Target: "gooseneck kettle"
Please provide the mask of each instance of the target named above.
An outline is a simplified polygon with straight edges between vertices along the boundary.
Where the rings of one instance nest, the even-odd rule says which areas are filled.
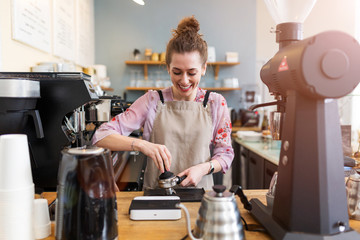
[[[188,235],[194,240],[202,239],[206,240],[211,239],[216,239],[221,240],[225,239],[240,240],[244,239],[244,230],[242,225],[240,212],[237,205],[234,193],[229,191],[225,191],[227,187],[220,185],[213,186],[213,191],[207,192],[204,194],[198,214],[194,231],[194,236],[191,232],[190,225],[190,217],[187,209],[182,203],[178,204],[178,207],[183,209],[186,215]]]

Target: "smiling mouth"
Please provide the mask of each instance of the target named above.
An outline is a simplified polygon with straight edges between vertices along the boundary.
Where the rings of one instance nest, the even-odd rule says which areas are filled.
[[[186,86],[185,87],[180,85],[178,85],[181,90],[185,92],[189,90],[190,89],[192,85]]]

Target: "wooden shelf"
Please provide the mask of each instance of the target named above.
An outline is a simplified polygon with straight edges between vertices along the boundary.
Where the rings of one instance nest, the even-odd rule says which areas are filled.
[[[213,66],[215,66],[214,71],[215,80],[218,80],[218,76],[220,68],[220,66],[232,66],[240,64],[240,62],[211,62],[213,63],[208,63],[208,65]]]
[[[165,62],[159,61],[144,60],[142,61],[126,61],[124,62],[128,65],[165,65]]]
[[[104,91],[114,91],[114,89],[109,87],[105,87],[101,86],[101,89]]]
[[[133,91],[143,91],[156,90],[160,90],[165,88],[149,87],[126,87],[126,90]],[[241,90],[241,88],[220,88],[222,87],[218,88],[205,88],[207,87],[201,89],[203,89],[213,91],[226,91]]]
[[[162,61],[157,61],[146,60],[142,61],[126,61],[124,62],[128,65],[143,65],[144,69],[144,79],[147,80],[148,78],[148,65],[166,65],[166,63]],[[228,62],[222,61],[220,62],[209,62],[206,64],[210,66],[214,66],[214,72],[215,80],[218,80],[218,76],[220,68],[220,66],[232,66],[240,64],[240,62]]]

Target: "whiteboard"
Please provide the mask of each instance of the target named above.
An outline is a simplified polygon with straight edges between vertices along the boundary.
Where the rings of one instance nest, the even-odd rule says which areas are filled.
[[[72,0],[53,0],[53,54],[64,59],[71,61],[75,61],[75,2]]]
[[[51,51],[51,15],[50,0],[12,0],[12,35],[13,39],[17,40],[24,43],[41,50],[50,53]]]

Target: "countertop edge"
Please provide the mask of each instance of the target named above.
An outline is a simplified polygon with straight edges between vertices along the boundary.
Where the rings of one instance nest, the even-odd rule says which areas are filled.
[[[243,146],[253,152],[262,157],[268,161],[276,165],[280,164],[279,163],[280,153],[280,149],[278,149],[278,157],[274,156],[273,154],[269,154],[269,151],[275,151],[277,150],[266,150],[264,149],[261,151],[255,147],[254,148],[254,144],[261,144],[261,142],[252,142],[241,140],[240,138],[236,137],[235,140],[237,143]],[[275,152],[271,152],[273,153]]]

